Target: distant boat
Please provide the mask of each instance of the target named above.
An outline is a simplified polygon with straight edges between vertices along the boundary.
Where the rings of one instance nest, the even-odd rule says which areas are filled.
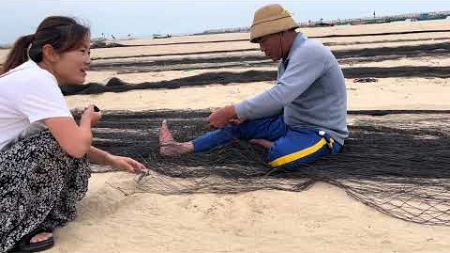
[[[164,35],[158,34],[154,34],[152,35],[153,39],[157,39],[170,38],[173,36],[169,34]]]

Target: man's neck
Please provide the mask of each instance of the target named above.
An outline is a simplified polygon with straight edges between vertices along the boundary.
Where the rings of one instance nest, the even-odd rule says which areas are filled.
[[[294,42],[296,38],[298,33],[294,31],[287,31],[284,36],[283,46],[285,50],[282,51],[285,52],[285,55],[283,55],[283,61],[286,60],[289,55],[291,47],[292,47]]]

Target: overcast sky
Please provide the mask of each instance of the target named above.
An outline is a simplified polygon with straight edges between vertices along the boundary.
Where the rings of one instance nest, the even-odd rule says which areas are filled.
[[[135,37],[150,36],[155,33],[162,34],[173,34],[201,32],[210,29],[240,27],[246,27],[250,25],[253,18],[253,14],[256,9],[268,3],[274,3],[275,1],[247,0],[229,0],[183,1],[167,0],[163,1],[123,0],[79,0],[75,1],[21,0],[7,0],[2,2],[0,9],[0,22],[3,26],[0,30],[0,44],[11,43],[18,37],[27,34],[33,33],[40,21],[45,17],[51,15],[66,15],[75,17],[91,27],[93,37],[98,37],[103,33],[108,36],[123,37],[129,34]],[[450,11],[450,5],[449,0],[430,0],[426,1],[404,0],[343,0],[339,1],[323,0],[301,0],[297,1],[277,1],[292,13],[298,22],[323,19],[328,20],[340,18],[352,18],[372,16],[374,10],[378,16],[397,14],[433,11]]]

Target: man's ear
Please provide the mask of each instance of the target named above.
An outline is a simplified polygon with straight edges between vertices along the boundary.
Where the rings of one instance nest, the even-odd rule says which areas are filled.
[[[59,55],[53,47],[49,44],[45,44],[42,48],[42,53],[43,59],[46,59],[51,62],[56,62],[58,59]]]

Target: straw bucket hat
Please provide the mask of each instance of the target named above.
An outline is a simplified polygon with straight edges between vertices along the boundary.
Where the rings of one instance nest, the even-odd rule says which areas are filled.
[[[259,9],[255,12],[254,19],[250,31],[250,42],[255,43],[257,39],[264,36],[300,27],[293,19],[288,11],[284,9],[281,5],[277,4],[271,4],[263,7]]]

